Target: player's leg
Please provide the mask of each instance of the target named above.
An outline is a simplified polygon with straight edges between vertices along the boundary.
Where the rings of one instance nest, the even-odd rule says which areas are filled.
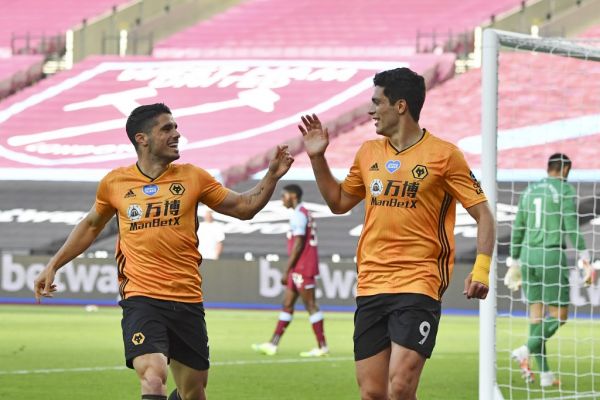
[[[298,298],[298,292],[294,289],[289,288],[291,287],[286,287],[282,304],[282,309],[279,316],[278,321],[270,341],[273,345],[277,346],[290,323],[292,322],[295,304]]]
[[[361,296],[356,299],[357,307],[354,318],[354,351],[356,376],[362,400],[388,400],[388,387],[389,365],[391,350],[391,343],[388,328],[387,300],[390,295],[375,295],[371,296]]]
[[[527,248],[523,248],[521,260],[522,284],[523,291],[528,303],[529,325],[528,341],[523,345],[513,350],[511,354],[512,359],[518,362],[522,377],[527,382],[532,382],[536,379],[531,369],[529,359],[530,355],[534,355],[535,359],[540,361],[542,346],[542,327],[541,322],[543,317],[544,309],[542,301],[543,287],[542,275],[541,273],[543,266],[543,252],[539,254]]]
[[[544,344],[542,328],[542,322],[545,311],[544,305],[538,301],[534,303],[530,303],[528,308],[529,318],[529,333],[527,342],[525,348],[525,352],[518,354],[519,348],[513,352],[513,358],[517,359],[520,363],[521,372],[524,379],[528,382],[532,382],[536,379],[529,364],[529,355],[533,356],[540,371],[544,370],[542,367],[544,360]]]
[[[300,356],[305,357],[318,357],[327,355],[329,353],[324,332],[324,318],[323,314],[320,310],[316,300],[315,287],[316,286],[315,277],[304,277],[302,286],[299,289],[300,296],[309,315],[309,320],[316,338],[318,347],[315,348],[309,351],[300,353]]]
[[[548,306],[548,316],[542,322],[542,333],[543,339],[540,364],[540,386],[544,387],[560,385],[560,382],[550,368],[547,360],[546,347],[546,342],[556,333],[560,326],[564,325],[568,318],[568,306]]]
[[[388,382],[391,347],[387,348],[374,355],[364,359],[356,360],[355,365],[357,382],[359,386],[361,399],[364,400],[388,400]],[[356,344],[355,346],[355,358],[356,356]]]
[[[287,284],[282,304],[282,309],[279,315],[276,326],[270,341],[268,342],[257,344],[253,344],[252,348],[259,353],[271,356],[277,354],[277,347],[286,329],[292,321],[293,317],[294,307],[299,295],[292,278],[292,273],[290,273],[287,280]]]
[[[118,302],[123,311],[122,323],[122,329],[125,352],[126,364],[129,368],[134,368],[140,380],[142,399],[166,399],[166,382],[168,374],[167,364],[168,360],[166,356],[169,350],[168,346],[167,323],[161,315],[162,301],[141,297],[136,297]]]
[[[163,353],[153,353],[149,354],[146,354],[133,358],[133,366],[139,378],[141,386],[142,399],[153,400],[166,400],[166,383],[168,374],[167,363],[168,359]]]
[[[177,388],[170,396],[168,400],[206,400],[205,390],[208,379],[208,370],[199,370],[189,367],[172,358],[170,366]]]
[[[546,266],[544,270],[544,291],[543,298],[548,310],[548,316],[542,320],[542,324],[541,333],[543,342],[541,354],[540,379],[540,385],[544,387],[560,384],[549,367],[546,352],[546,342],[556,333],[560,326],[566,323],[568,316],[568,306],[570,301],[569,294],[569,270],[567,264],[566,256],[563,251],[556,249],[547,252],[546,257]]]
[[[389,398],[395,400],[416,400],[416,393],[421,374],[426,360],[425,356],[415,351],[392,342],[391,353],[389,364]]]
[[[423,367],[427,358],[431,357],[436,340],[441,312],[441,303],[433,298],[419,294],[398,294],[392,295],[393,300],[392,311],[388,320],[388,328],[392,343],[389,370],[389,399],[404,399],[411,400],[416,399],[416,392]]]
[[[183,400],[202,400],[206,398],[205,391],[208,379],[209,359],[208,339],[204,308],[202,303],[190,303],[170,302],[172,307],[168,314],[168,327],[171,368],[178,392],[171,394],[170,399],[178,399],[177,395]]]

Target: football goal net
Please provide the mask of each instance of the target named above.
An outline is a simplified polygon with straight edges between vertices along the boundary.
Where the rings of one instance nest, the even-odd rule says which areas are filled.
[[[494,258],[488,299],[480,303],[480,336],[479,399],[600,399],[600,288],[598,281],[584,282],[588,269],[578,267],[578,260],[587,260],[598,269],[600,254],[600,62],[600,42],[537,37],[489,29],[483,32],[482,65],[482,135],[479,139],[481,148],[482,183],[498,222],[496,254]],[[504,278],[508,270],[507,258],[512,255],[514,260],[508,263],[521,273],[510,281],[519,283],[511,290],[505,285]],[[553,155],[560,165],[547,169]],[[567,180],[562,179],[568,169],[569,173]]]

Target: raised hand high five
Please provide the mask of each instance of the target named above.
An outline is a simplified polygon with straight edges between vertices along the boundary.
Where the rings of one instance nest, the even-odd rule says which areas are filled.
[[[329,136],[327,128],[323,128],[321,122],[315,113],[311,115],[306,115],[301,117],[302,125],[297,125],[303,136],[305,149],[309,157],[321,156],[324,154],[329,142]]]

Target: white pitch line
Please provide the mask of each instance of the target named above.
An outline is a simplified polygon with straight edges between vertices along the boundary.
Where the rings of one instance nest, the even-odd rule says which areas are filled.
[[[587,392],[583,393],[578,393],[571,395],[567,395],[569,396],[562,395],[559,397],[545,397],[534,399],[535,400],[557,400],[578,399],[586,399],[588,398],[593,399],[591,398],[596,399],[599,393],[597,392]]]
[[[284,359],[254,360],[215,361],[217,362],[211,362],[211,366],[227,366],[250,365],[273,364],[286,364],[323,362],[352,361],[353,357],[324,357],[322,358],[310,358],[296,359],[298,358]],[[92,367],[70,368],[43,369],[25,370],[3,370],[5,371],[0,370],[0,375],[17,375],[40,374],[65,373],[74,372],[91,372],[121,370],[127,369],[127,366],[105,366],[103,367]]]

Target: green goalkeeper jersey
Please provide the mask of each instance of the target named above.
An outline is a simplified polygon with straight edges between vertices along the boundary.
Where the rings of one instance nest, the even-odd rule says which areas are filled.
[[[510,255],[516,259],[520,258],[522,246],[541,249],[552,248],[566,248],[565,236],[569,236],[571,242],[577,250],[582,251],[587,248],[583,237],[579,232],[578,218],[576,208],[576,192],[573,186],[559,178],[547,177],[538,182],[530,184],[520,198],[518,209],[512,232]]]

